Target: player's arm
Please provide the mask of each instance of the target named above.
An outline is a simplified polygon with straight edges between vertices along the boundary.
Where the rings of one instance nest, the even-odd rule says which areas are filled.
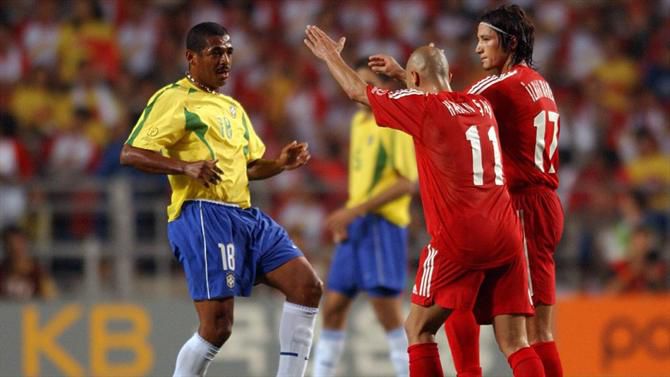
[[[332,213],[326,220],[326,226],[334,235],[335,242],[339,242],[347,237],[346,227],[357,217],[370,213],[388,203],[405,195],[415,193],[417,189],[417,183],[403,176],[398,174],[396,181],[389,187],[356,206],[351,208],[343,207]]]
[[[395,182],[385,190],[382,191],[368,200],[353,208],[357,213],[361,215],[369,213],[398,198],[408,194],[413,194],[416,190],[417,186],[416,183],[403,176],[398,175],[398,176]]]
[[[308,25],[305,32],[306,36],[304,42],[316,57],[325,61],[332,75],[345,92],[349,98],[355,101],[369,106],[366,90],[367,85],[347,63],[342,58],[340,54],[341,49],[345,41],[343,36],[337,43],[316,26]]]
[[[277,158],[272,160],[266,159],[258,159],[251,161],[247,164],[247,173],[249,180],[257,180],[269,178],[280,173],[285,170],[292,170],[304,165],[308,162],[311,157],[307,143],[298,143],[294,141],[284,147]]]
[[[368,65],[373,72],[387,76],[392,78],[405,84],[406,80],[406,72],[394,58],[388,55],[382,54],[376,54],[369,57],[368,61]]]
[[[210,184],[217,185],[221,180],[220,175],[224,173],[216,166],[217,160],[205,160],[190,162],[180,160],[164,156],[158,152],[146,149],[135,147],[125,143],[121,151],[120,160],[121,165],[131,166],[137,169],[148,173],[178,175],[186,175],[201,182],[207,188]]]

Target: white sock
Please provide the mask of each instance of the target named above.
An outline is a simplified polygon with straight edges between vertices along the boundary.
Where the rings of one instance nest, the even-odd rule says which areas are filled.
[[[318,308],[308,307],[285,302],[279,329],[280,351],[279,364],[277,372],[277,377],[300,377],[304,376],[312,342],[315,319],[318,312]]]
[[[407,377],[409,373],[409,360],[407,351],[408,343],[405,331],[403,327],[399,327],[386,333],[387,340],[389,345],[390,357],[396,376],[401,377]]]
[[[345,331],[322,329],[319,339],[315,348],[315,352],[313,366],[314,364],[312,376],[315,377],[330,377],[334,376],[337,365],[339,364],[345,343]]]
[[[182,347],[178,354],[174,373],[172,377],[191,377],[195,376],[199,377],[204,376],[211,361],[220,349],[214,346],[205,340],[196,332]]]

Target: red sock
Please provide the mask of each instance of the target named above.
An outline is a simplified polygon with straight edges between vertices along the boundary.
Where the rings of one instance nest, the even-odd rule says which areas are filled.
[[[524,347],[515,352],[508,357],[508,362],[513,371],[514,377],[545,377],[543,366],[541,361],[535,352],[532,347]]]
[[[482,375],[479,358],[479,335],[480,327],[471,311],[459,310],[453,311],[445,323],[445,331],[450,347],[452,357],[458,377],[481,377]]]
[[[409,360],[409,373],[410,377],[443,377],[443,373],[439,356],[437,345],[437,343],[420,343],[408,346]]]
[[[547,377],[562,377],[563,373],[559,354],[556,345],[554,341],[549,341],[547,342],[542,342],[533,344],[532,347],[541,360]]]

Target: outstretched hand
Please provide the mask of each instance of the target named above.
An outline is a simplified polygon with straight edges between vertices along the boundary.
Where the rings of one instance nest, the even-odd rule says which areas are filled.
[[[297,141],[294,141],[284,146],[277,160],[278,165],[282,167],[286,170],[292,170],[297,168],[307,163],[311,157],[308,147],[308,143],[297,143]]]
[[[384,54],[376,54],[368,57],[368,65],[373,72],[387,76],[395,79],[401,81],[405,81],[405,71],[396,60],[392,57],[388,55]]]
[[[340,37],[337,43],[326,34],[326,33],[316,26],[311,25],[307,25],[305,32],[306,37],[304,40],[305,45],[309,48],[316,57],[325,60],[328,55],[333,54],[339,55],[344,47],[346,41],[346,37]]]

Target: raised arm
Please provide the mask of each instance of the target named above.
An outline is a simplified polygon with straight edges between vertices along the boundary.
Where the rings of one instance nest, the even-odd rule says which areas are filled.
[[[369,106],[366,90],[367,85],[347,63],[342,58],[340,54],[341,47],[345,41],[344,37],[340,38],[339,43],[334,41],[320,29],[316,26],[308,25],[305,32],[306,37],[303,41],[316,57],[326,62],[330,72],[349,98],[355,101]]]

